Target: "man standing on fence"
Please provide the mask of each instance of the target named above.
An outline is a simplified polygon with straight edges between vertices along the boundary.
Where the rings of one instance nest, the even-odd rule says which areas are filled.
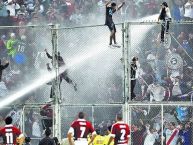
[[[136,96],[136,94],[134,92],[135,87],[136,83],[136,78],[137,64],[138,58],[137,57],[133,57],[132,60],[130,67],[131,67],[130,70],[131,68],[130,72],[131,70],[130,74],[131,80],[131,100],[134,100]]]
[[[114,45],[113,46],[117,47],[121,47],[119,46],[118,46],[116,41],[116,37],[115,32],[116,34],[116,29],[115,25],[113,21],[113,17],[112,19],[113,13],[114,13],[119,10],[121,9],[121,8],[125,3],[126,2],[121,2],[123,3],[118,6],[117,5],[115,2],[108,1],[106,4],[106,18],[105,25],[107,25],[111,32],[110,37],[110,41],[109,46],[112,46],[112,39],[114,41]]]
[[[116,119],[117,122],[115,124],[114,123],[112,127],[110,136],[111,136],[107,145],[110,145],[114,138],[114,145],[128,145],[130,136],[130,129],[128,125],[129,124],[127,124],[123,122],[123,118],[121,114],[117,114]]]
[[[165,2],[164,1],[161,5],[161,7],[160,14],[158,18],[158,23],[161,19],[162,20],[161,27],[161,43],[165,42],[164,41],[164,34],[166,30],[166,34],[168,34],[169,28],[169,23],[171,20],[171,15],[170,10],[167,3]]]
[[[78,117],[78,119],[74,121],[71,125],[70,129],[69,129],[67,137],[68,137],[69,145],[88,145],[92,144],[92,143],[94,140],[96,136],[96,133],[92,125],[89,121],[85,120],[85,114],[83,112],[79,112]],[[89,142],[88,144],[87,137],[91,132],[92,135],[91,140]],[[73,137],[74,139],[74,144],[73,141]]]

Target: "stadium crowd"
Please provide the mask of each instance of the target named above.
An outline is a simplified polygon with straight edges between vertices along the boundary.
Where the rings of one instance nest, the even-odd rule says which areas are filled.
[[[192,107],[187,107],[183,106],[175,107],[167,106],[169,107],[164,106],[163,121],[163,133],[162,130],[162,124],[161,119],[162,121],[161,115],[160,108],[151,106],[153,107],[139,107],[133,108],[132,114],[131,133],[131,141],[133,145],[137,144],[140,145],[161,145],[162,140],[166,145],[169,141],[172,145],[191,145],[193,140],[192,139],[192,127],[193,123],[192,112]]]
[[[60,1],[52,0],[25,0],[27,1],[21,0],[1,0],[0,17],[6,17],[2,23],[5,25],[23,25],[29,22],[37,24],[46,23],[44,22],[51,23],[58,23],[67,25],[70,24],[70,26],[76,24],[80,25],[82,24],[86,24],[90,18],[94,19],[94,17],[103,16],[105,11],[104,6],[106,1],[102,0],[58,0]],[[126,1],[126,6],[121,12],[123,18],[127,20],[141,17],[157,13],[156,12],[159,7],[159,0],[142,1],[140,0],[133,0],[131,1]],[[122,0],[119,0],[115,2],[122,2]],[[148,7],[149,11],[145,11]]]
[[[159,44],[160,35],[157,29],[151,30],[147,35],[147,40],[143,42],[139,49],[136,53],[136,56],[140,58],[137,63],[138,68],[136,74],[137,80],[137,84],[134,92],[138,92],[136,99],[137,100],[162,101],[192,101],[193,77],[193,70],[192,66],[193,58],[193,30],[191,26],[187,24],[188,25],[178,25],[171,28],[171,45],[166,48]]]

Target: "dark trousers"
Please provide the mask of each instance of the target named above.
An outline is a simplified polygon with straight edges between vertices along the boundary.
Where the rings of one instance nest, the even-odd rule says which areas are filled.
[[[131,80],[131,100],[135,98],[136,96],[134,92],[134,89],[136,84],[136,80]]]
[[[169,29],[169,23],[170,23],[171,19],[166,19],[166,20],[163,20],[162,24],[161,24],[161,41],[163,41],[164,42],[164,34],[165,34],[165,31],[168,32]],[[166,30],[165,30],[166,29]]]

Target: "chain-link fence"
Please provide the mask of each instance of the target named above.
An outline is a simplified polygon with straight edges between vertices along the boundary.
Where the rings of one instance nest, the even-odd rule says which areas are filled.
[[[85,113],[86,117],[86,119],[90,121],[95,129],[99,130],[101,134],[105,135],[104,134],[106,130],[107,130],[109,126],[111,126],[115,119],[116,114],[122,112],[122,105],[86,105],[78,106],[80,105],[72,106],[68,106],[62,105],[61,108],[61,115],[62,113],[61,120],[61,128],[62,138],[66,138],[67,137],[67,133],[71,124],[74,120],[78,118],[78,113],[82,111],[83,112]]]
[[[132,103],[129,107],[130,118],[131,134],[131,144],[134,145],[138,144],[139,145],[161,145],[176,144],[174,145],[181,144],[192,144],[192,139],[193,137],[191,131],[192,133],[192,109],[193,109],[191,105],[183,104],[174,104],[168,105],[164,104],[146,105],[141,104],[137,105],[136,104],[132,105]]]
[[[6,65],[7,61],[9,62],[9,66],[5,69],[3,71],[1,86],[1,96],[9,96],[19,93],[19,97],[23,96],[24,99],[20,99],[16,104],[23,103],[43,103],[49,101],[49,98],[54,96],[51,94],[52,78],[49,74],[56,69],[52,65],[53,61],[52,60],[54,46],[57,42],[56,51],[59,50],[61,58],[64,60],[64,65],[69,67],[60,76],[60,88],[62,96],[62,101],[73,104],[88,103],[90,102],[95,103],[108,103],[123,102],[123,87],[122,82],[123,70],[122,65],[120,60],[122,56],[122,48],[112,48],[108,47],[110,34],[108,28],[104,26],[80,28],[61,28],[57,29],[57,40],[53,41],[54,34],[52,32],[52,26],[21,26],[19,27],[1,27],[1,54],[0,52],[2,65]],[[122,37],[121,24],[117,28],[117,42],[122,46]]]
[[[135,66],[132,60],[133,57],[135,57],[139,60],[136,63],[136,67],[137,67],[135,79],[131,78],[131,98],[134,100],[141,101],[146,100],[151,101],[192,101],[193,81],[192,79],[193,73],[192,65],[193,61],[193,34],[192,23],[178,24],[170,24],[169,33],[165,35],[165,40],[162,44],[161,39],[161,28],[162,24],[158,24],[149,22],[145,22],[143,23],[129,23],[129,32],[130,30],[129,38],[130,42],[129,57],[129,63],[132,67]],[[140,31],[139,35],[135,34]]]
[[[22,99],[16,100],[15,104],[32,103],[39,102],[39,103],[43,102],[49,98],[50,90],[49,86],[44,83],[39,83],[38,80],[48,72],[46,68],[46,63],[48,62],[47,57],[44,51],[44,49],[52,48],[51,41],[51,32],[49,26],[42,27],[38,26],[25,26],[5,27],[1,26],[0,29],[1,40],[0,41],[1,45],[0,46],[0,54],[1,64],[3,68],[3,72],[1,82],[0,93],[1,99],[5,99],[7,95],[11,97],[16,95],[18,98],[23,97]],[[8,64],[9,61],[9,66]]]
[[[123,87],[122,83],[123,69],[120,59],[122,58],[122,48],[109,48],[109,38],[110,34],[108,28],[105,26],[99,26],[97,27],[76,28],[68,29],[62,28],[58,30],[58,48],[61,54],[65,61],[66,65],[70,65],[69,69],[65,73],[64,79],[61,85],[62,99],[65,100],[65,103],[76,104],[98,103],[108,103],[123,102]],[[118,24],[117,29],[117,42],[122,46],[122,32],[121,30],[122,26]],[[75,83],[77,86],[77,92],[74,87]]]

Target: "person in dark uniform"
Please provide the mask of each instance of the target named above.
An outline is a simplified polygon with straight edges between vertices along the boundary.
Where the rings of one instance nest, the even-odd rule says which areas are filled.
[[[113,40],[115,45],[117,45],[116,38],[116,34],[115,36],[116,30],[116,29],[115,25],[113,21],[113,17],[112,19],[113,13],[114,13],[119,10],[120,10],[120,8],[126,3],[124,2],[118,6],[117,5],[115,2],[112,2],[110,1],[106,3],[106,16],[105,25],[107,25],[110,30],[111,34],[110,35],[110,41],[109,45],[111,46],[112,44],[112,40]]]
[[[2,74],[3,70],[7,68],[9,66],[9,62],[7,61],[6,60],[5,65],[2,65],[1,62],[1,58],[0,60],[0,83],[2,80]]]
[[[131,81],[131,100],[133,100],[136,96],[134,92],[134,90],[136,83],[136,76],[137,64],[136,63],[138,59],[139,58],[133,57],[131,64],[131,75],[130,73]]]
[[[68,83],[73,85],[75,91],[77,91],[77,84],[72,81],[72,79],[70,79],[68,75],[68,71],[66,70],[60,74],[60,85],[63,79]],[[60,52],[57,53],[59,54],[55,56],[58,61],[58,67],[66,66],[65,65],[65,63],[63,59],[60,55]],[[52,59],[53,62],[53,58],[47,51],[47,49],[45,49],[46,54],[49,59]],[[51,70],[51,69],[49,65],[50,64],[47,64],[47,68],[50,72]]]
[[[48,127],[45,131],[45,133],[46,137],[42,139],[39,143],[39,145],[56,145],[54,139],[50,138],[51,132],[51,131]]]

